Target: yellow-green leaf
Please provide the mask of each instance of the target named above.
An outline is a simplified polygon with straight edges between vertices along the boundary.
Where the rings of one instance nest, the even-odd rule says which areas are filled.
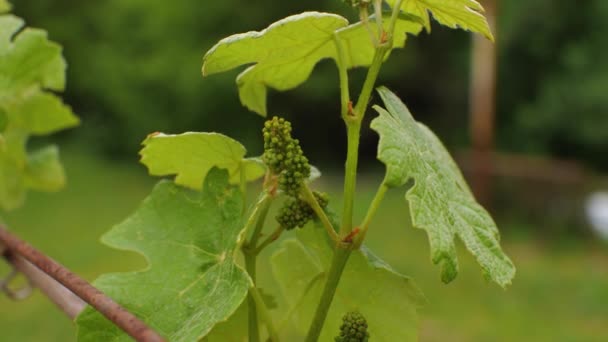
[[[347,68],[370,65],[374,52],[369,33],[361,23],[350,26],[346,19],[334,14],[315,12],[306,12],[280,20],[259,32],[250,32],[231,36],[220,41],[205,55],[202,70],[204,76],[230,70],[243,65],[251,65],[236,78],[241,101],[246,107],[262,116],[266,116],[266,96],[268,87],[282,91],[294,88],[307,80],[318,61],[329,58],[336,59],[338,58],[334,39],[340,41],[345,51]],[[403,47],[406,33],[418,34],[423,26],[412,18],[400,17],[396,26],[394,48]]]
[[[219,133],[207,133],[189,132],[178,135],[169,135],[161,133],[155,133],[148,136],[143,143],[144,147],[140,152],[141,162],[147,166],[151,175],[161,176],[176,175],[175,180],[177,184],[196,189],[201,189],[206,174],[213,166],[228,170],[230,177],[230,182],[234,184],[240,181],[241,171],[245,172],[246,181],[253,181],[263,176],[265,172],[265,165],[258,158],[245,158],[246,150],[244,146],[235,140]]]
[[[423,18],[426,29],[430,32],[430,19],[429,12],[431,12],[436,20],[443,25],[453,28],[460,28],[481,34],[493,41],[494,39],[490,28],[486,19],[483,14],[484,10],[481,4],[475,0],[403,0],[401,7],[402,11]],[[386,0],[389,5],[393,7],[397,0]]]
[[[23,203],[27,189],[46,191],[57,191],[65,184],[65,175],[59,162],[57,148],[49,147],[31,155],[27,151],[27,140],[32,135],[45,135],[77,125],[79,120],[54,92],[62,91],[65,86],[65,62],[61,54],[61,46],[48,40],[46,32],[37,29],[23,28],[23,20],[12,15],[0,15],[0,119],[1,123],[0,146],[0,208],[7,210],[17,208]],[[6,8],[7,2],[1,2],[0,9]]]

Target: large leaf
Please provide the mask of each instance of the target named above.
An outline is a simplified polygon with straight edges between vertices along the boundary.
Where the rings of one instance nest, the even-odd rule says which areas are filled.
[[[430,32],[430,22],[429,11],[433,13],[434,18],[440,23],[451,28],[460,28],[474,32],[481,33],[490,40],[494,40],[491,30],[486,19],[483,14],[484,10],[481,4],[475,0],[402,0],[401,9],[406,13],[410,13],[423,19],[426,29]],[[391,7],[396,3],[396,0],[386,0]]]
[[[398,273],[364,247],[352,253],[342,276],[322,331],[319,341],[332,341],[339,331],[342,316],[349,310],[358,310],[367,317],[372,340],[380,342],[409,341],[417,341],[417,319],[416,308],[424,302],[423,296],[412,280]],[[310,224],[297,232],[297,239],[290,239],[283,242],[282,248],[273,255],[272,260],[273,273],[287,302],[292,306],[298,306],[293,321],[301,333],[305,333],[309,326],[319,301],[324,282],[324,278],[310,286],[312,280],[327,275],[333,253],[323,229]]]
[[[387,169],[385,182],[391,187],[403,186],[412,178],[416,184],[405,194],[410,206],[411,215],[414,226],[426,230],[429,237],[433,263],[442,265],[442,280],[447,283],[454,279],[459,271],[455,245],[456,235],[461,239],[480,264],[485,275],[503,287],[510,283],[515,274],[515,268],[512,262],[502,251],[499,242],[499,232],[493,220],[483,207],[476,202],[460,171],[439,139],[425,126],[415,121],[409,111],[396,95],[385,88],[379,88],[379,92],[386,106],[386,110],[378,106],[373,107],[381,114],[372,121],[371,127],[380,135],[378,150],[378,158],[385,164]]]
[[[160,176],[176,174],[175,183],[195,189],[200,189],[206,174],[213,166],[225,169],[229,171],[231,183],[239,183],[241,171],[244,170],[247,182],[260,178],[265,172],[265,167],[260,160],[253,158],[244,159],[246,150],[242,144],[224,135],[216,133],[198,133],[191,132],[178,135],[169,135],[158,133],[149,135],[143,143],[144,147],[140,153],[142,157],[140,161],[148,167],[150,174]]]
[[[156,329],[170,341],[197,341],[206,335],[217,323],[225,320],[236,311],[246,297],[251,281],[246,272],[235,263],[235,253],[239,248],[243,223],[241,212],[242,206],[242,195],[237,188],[229,185],[227,172],[214,168],[209,172],[202,192],[186,189],[167,181],[161,181],[133,215],[104,235],[103,242],[115,248],[138,252],[145,256],[150,266],[145,270],[138,272],[104,275],[95,282],[96,286]],[[93,310],[87,309],[76,319],[79,326],[78,337],[80,341],[130,341],[130,337]]]
[[[0,23],[0,121],[3,121],[0,133],[0,208],[8,210],[20,206],[24,200],[27,188],[46,191],[56,191],[64,185],[65,177],[62,166],[59,162],[57,149],[51,147],[33,155],[28,155],[26,146],[29,135],[46,135],[78,124],[79,120],[72,112],[52,91],[63,91],[65,84],[65,63],[61,54],[61,47],[48,40],[45,32],[37,29],[22,29],[24,22],[13,15],[1,15]],[[7,3],[0,3],[0,13],[5,7]]]
[[[231,36],[220,41],[205,55],[202,72],[206,75],[227,71],[243,65],[253,64],[238,76],[237,81],[241,102],[251,110],[265,116],[267,86],[282,91],[294,88],[304,82],[308,78],[316,64],[323,59],[329,58],[338,59],[334,39],[340,40],[345,50],[347,68],[369,65],[372,61],[374,49],[370,41],[369,33],[360,23],[349,27],[347,19],[334,14],[314,12],[306,12],[288,17],[277,22],[260,32],[250,32]],[[422,29],[422,25],[406,17],[399,19],[396,30],[394,47],[404,47],[405,32],[417,34]]]

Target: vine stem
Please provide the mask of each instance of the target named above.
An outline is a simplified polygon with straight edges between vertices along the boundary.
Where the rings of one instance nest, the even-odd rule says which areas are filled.
[[[301,187],[301,193],[305,200],[311,207],[320,220],[325,229],[330,237],[335,243],[339,243],[341,240],[335,229],[327,216],[325,212],[321,207],[307,183],[303,183]]]
[[[338,58],[336,63],[338,68],[339,74],[340,89],[341,99],[341,114],[344,119],[349,113],[350,94],[348,76],[347,66],[346,61],[346,56],[344,48],[337,32],[334,32],[333,36]]]
[[[306,342],[317,342],[319,338],[322,329],[334,296],[342,274],[351,252],[351,249],[337,248],[335,251],[321,298],[311,325],[306,338]]]
[[[285,230],[283,226],[279,226],[272,234],[261,243],[257,246],[253,254],[258,255],[262,252],[262,250],[275,241],[280,237],[284,230]]]
[[[271,315],[267,309],[262,297],[257,288],[254,286],[250,292],[255,301],[255,303],[260,314],[266,325],[268,332],[269,336],[269,340],[273,342],[279,342],[279,339],[277,331],[274,326]]]
[[[392,48],[392,36],[402,1],[398,0],[392,14],[389,25],[389,30],[386,34],[381,31],[381,40],[378,44],[355,108],[351,115],[344,117],[347,128],[347,159],[345,165],[344,198],[343,216],[339,236],[345,239],[352,236],[353,228],[352,224],[353,216],[354,199],[356,188],[356,181],[361,125],[383,62],[386,55]],[[317,342],[320,335],[339,282],[347,262],[355,246],[344,243],[337,243],[325,286],[306,338],[306,342]],[[339,68],[346,68],[338,58]],[[378,12],[376,16],[382,19],[382,13]],[[377,208],[370,213],[370,220],[375,212]],[[381,201],[381,197],[377,202],[376,206]],[[380,28],[384,27],[380,23]]]
[[[384,180],[379,187],[369,207],[366,215],[363,221],[360,226],[360,232],[356,238],[354,246],[355,248],[359,248],[364,240],[368,230],[371,221],[376,213],[388,190],[389,189]]]
[[[250,342],[259,342],[260,338],[258,320],[258,311],[265,308],[259,308],[259,304],[256,302],[255,297],[257,278],[257,255],[253,252],[256,248],[266,218],[272,202],[274,198],[268,191],[264,191],[262,198],[258,201],[249,218],[245,230],[245,234],[253,226],[255,226],[249,240],[243,246],[246,270],[252,280],[253,284],[249,291],[248,298],[248,334]]]

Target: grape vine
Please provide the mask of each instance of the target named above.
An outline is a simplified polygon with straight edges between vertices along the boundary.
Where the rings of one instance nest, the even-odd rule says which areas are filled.
[[[494,40],[480,5],[474,0],[344,0],[344,9],[358,11],[360,20],[354,23],[335,13],[306,12],[281,19],[261,31],[238,34],[222,39],[205,54],[201,71],[204,77],[247,66],[235,79],[242,105],[263,117],[267,116],[267,90],[292,90],[306,81],[322,59],[333,59],[338,72],[341,110],[333,118],[344,120],[347,136],[342,211],[335,215],[327,195],[314,188],[312,181],[320,174],[305,155],[287,120],[276,116],[259,124],[265,152],[260,156],[248,156],[244,145],[218,132],[190,132],[174,135],[155,132],[145,138],[140,156],[151,175],[174,177],[160,181],[135,212],[105,234],[101,240],[110,247],[141,253],[149,263],[145,270],[101,276],[94,284],[171,341],[287,341],[296,338],[307,341],[413,341],[417,339],[417,310],[424,302],[424,296],[412,279],[399,273],[364,245],[368,229],[383,230],[372,223],[387,191],[414,182],[404,195],[415,227],[428,232],[432,262],[441,266],[441,280],[449,284],[458,275],[457,236],[478,262],[485,277],[506,288],[516,274],[514,265],[501,249],[497,226],[484,208],[476,202],[459,170],[436,134],[413,118],[405,104],[389,89],[376,86],[379,73],[392,50],[405,47],[406,40],[431,27],[430,15],[445,26],[468,30]],[[22,202],[25,189],[55,190],[63,183],[63,174],[53,148],[27,155],[25,145],[28,135],[49,133],[78,124],[78,120],[53,92],[63,90],[65,65],[57,45],[48,41],[42,31],[21,28],[23,22],[10,14],[1,16],[0,76],[12,86],[0,91],[0,180],[18,180],[0,182],[0,208],[12,208]],[[377,113],[370,126],[379,135],[378,158],[387,168],[362,223],[352,222],[357,190],[359,139],[375,88],[383,103],[372,106]],[[79,341],[128,341],[130,336],[89,307],[77,319]],[[259,257],[269,249],[273,283],[261,291]],[[367,68],[367,76],[355,101],[348,73],[354,68]],[[253,203],[246,202],[253,188],[260,192]],[[9,10],[0,0],[0,12]]]

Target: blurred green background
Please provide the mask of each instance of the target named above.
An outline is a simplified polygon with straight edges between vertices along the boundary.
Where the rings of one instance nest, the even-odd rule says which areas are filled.
[[[492,194],[487,203],[502,229],[504,246],[519,268],[513,286],[506,291],[484,282],[472,258],[462,252],[463,268],[456,282],[445,287],[439,280],[438,269],[430,264],[425,233],[410,228],[401,192],[391,193],[370,234],[370,246],[402,272],[415,278],[430,300],[421,313],[421,341],[604,341],[608,339],[608,245],[595,237],[585,217],[584,206],[588,194],[607,188],[608,160],[608,26],[608,2],[604,0],[573,2],[542,0],[499,1],[497,38],[498,64],[496,147],[500,152],[535,157],[544,160],[570,160],[568,164],[547,164],[535,178],[502,174],[492,178]],[[263,120],[240,105],[234,80],[237,72],[202,79],[200,71],[203,54],[218,40],[232,33],[259,30],[284,16],[308,10],[334,11],[352,18],[353,12],[338,0],[278,1],[108,0],[74,2],[67,0],[14,1],[14,11],[32,26],[47,29],[52,39],[62,44],[69,64],[67,93],[64,97],[82,119],[83,126],[52,138],[61,145],[70,184],[60,194],[30,194],[25,208],[2,216],[18,234],[89,280],[104,272],[128,270],[145,265],[140,257],[111,250],[98,243],[98,236],[131,213],[155,182],[138,163],[137,152],[143,139],[149,132],[220,131],[245,143],[252,155],[261,153],[260,129]],[[469,148],[469,86],[471,39],[468,33],[444,29],[435,24],[432,34],[410,39],[406,48],[393,53],[379,79],[402,97],[417,118],[431,126],[453,151]],[[339,117],[337,74],[332,62],[322,62],[305,85],[285,93],[270,92],[269,112],[290,118],[309,158],[325,172],[320,186],[338,194],[345,149],[344,127]],[[0,295],[0,341],[73,341],[75,327],[39,293],[24,302],[14,303]],[[357,204],[363,212],[381,177],[381,165],[375,161],[375,133],[365,129],[362,142],[361,187]],[[552,177],[571,166],[576,176]],[[365,74],[359,69],[352,73],[353,82],[361,81]],[[9,269],[0,262],[0,276]]]

